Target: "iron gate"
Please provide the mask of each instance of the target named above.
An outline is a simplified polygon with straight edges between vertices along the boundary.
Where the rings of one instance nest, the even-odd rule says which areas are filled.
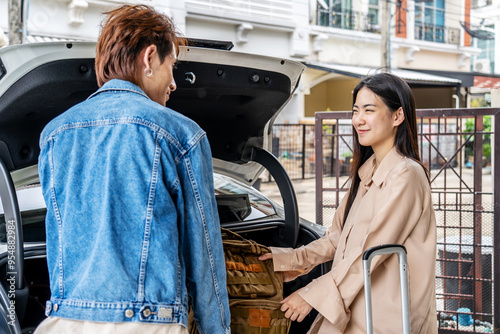
[[[500,163],[494,161],[500,153],[500,138],[494,135],[500,132],[500,118],[495,117],[500,111],[496,108],[475,108],[471,109],[437,109],[417,110],[418,119],[420,156],[424,164],[431,172],[431,184],[438,231],[436,262],[436,278],[437,320],[439,324],[439,333],[485,333],[500,331],[500,289],[495,289],[494,279],[500,268],[499,254],[500,240],[498,221],[500,206]],[[349,183],[348,176],[344,175],[345,165],[349,163],[348,151],[352,152],[352,137],[351,112],[317,112],[315,118],[316,222],[320,224],[331,221],[336,209],[348,190]],[[332,156],[334,176],[325,175],[322,162],[325,156]]]

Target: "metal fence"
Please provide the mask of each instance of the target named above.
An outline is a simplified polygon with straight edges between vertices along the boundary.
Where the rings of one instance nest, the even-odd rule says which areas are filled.
[[[277,157],[283,165],[292,180],[305,179],[314,178],[315,169],[314,146],[314,125],[310,124],[274,124],[272,130],[272,154]]]
[[[315,178],[316,168],[315,150],[314,145],[315,128],[314,124],[274,124],[272,130],[273,139],[272,144],[272,152],[281,162],[292,180],[311,179]],[[322,171],[324,176],[332,176],[336,175],[336,164],[340,165],[340,176],[348,175],[349,171],[349,164],[352,152],[349,146],[345,144],[340,146],[339,150],[334,152],[339,153],[338,157],[333,156],[335,142],[333,137],[323,139],[323,148],[324,150]],[[323,132],[331,134],[338,130],[341,133],[346,133],[351,134],[351,124],[349,119],[341,124],[323,124]],[[271,181],[271,177],[266,181]]]
[[[500,247],[500,237],[498,224],[500,197],[499,183],[500,165],[493,160],[500,154],[500,137],[494,136],[500,129],[500,118],[496,117],[500,109],[491,108],[487,109],[458,109],[418,110],[419,143],[421,159],[431,173],[431,185],[437,221],[438,235],[436,262],[436,292],[438,311],[439,333],[487,333],[500,331],[500,289],[495,289],[494,279],[500,271],[499,251]],[[323,166],[316,166],[316,222],[330,221],[348,188],[348,177],[344,176],[347,152],[352,149],[352,128],[350,124],[351,112],[316,112],[315,161],[323,161]],[[332,162],[332,174],[325,173],[325,160]]]
[[[318,25],[349,30],[372,32],[380,32],[380,26],[378,23],[378,16],[375,14],[371,14],[350,10],[343,10],[340,8],[335,8],[338,6],[333,6],[329,9],[318,8],[318,14],[317,19]]]
[[[445,43],[449,44],[460,45],[460,37],[461,29],[443,26],[435,25],[431,25],[420,22],[415,22],[415,39],[441,43]]]

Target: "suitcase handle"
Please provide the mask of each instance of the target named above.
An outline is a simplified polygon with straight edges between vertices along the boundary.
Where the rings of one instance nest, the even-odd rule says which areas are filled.
[[[226,228],[221,227],[221,235],[234,240],[246,241],[248,241],[238,234]]]
[[[407,272],[407,252],[405,246],[398,244],[386,244],[374,247],[373,247],[366,250],[363,255],[364,283],[365,299],[366,329],[366,334],[373,334],[372,304],[371,291],[371,278],[370,267],[371,261],[375,256],[379,255],[397,253],[399,262],[400,272],[401,301],[402,315],[403,334],[410,334],[410,323],[409,300],[408,275]]]

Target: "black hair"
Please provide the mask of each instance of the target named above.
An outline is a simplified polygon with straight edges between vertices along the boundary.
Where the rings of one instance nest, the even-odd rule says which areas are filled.
[[[412,91],[408,84],[402,79],[392,74],[386,73],[379,73],[372,76],[365,77],[353,90],[353,106],[355,103],[359,92],[362,88],[366,88],[378,96],[391,112],[395,112],[401,107],[404,114],[404,120],[398,127],[394,143],[399,153],[416,161],[424,168],[429,180],[428,172],[421,161],[418,149],[418,142],[415,101]],[[359,142],[357,133],[353,126],[353,156],[350,173],[351,185],[348,195],[347,203],[343,221],[345,222],[359,187],[360,181],[358,170],[374,152],[371,146],[362,146]]]

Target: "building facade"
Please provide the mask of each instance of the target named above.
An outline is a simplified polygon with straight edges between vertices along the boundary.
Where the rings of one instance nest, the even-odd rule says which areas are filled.
[[[491,100],[492,90],[496,90],[500,89],[500,66],[495,64],[500,64],[500,43],[496,42],[496,36],[500,36],[500,0],[472,0],[472,9],[471,22],[470,26],[466,27],[475,38],[473,38],[473,45],[480,49],[480,53],[472,57],[471,66],[471,70],[474,75],[474,85],[471,89],[471,106],[478,107],[488,107],[492,106]]]
[[[412,0],[400,0],[384,3],[378,0],[141,0],[118,1],[114,0],[31,0],[24,3],[24,42],[41,42],[51,40],[96,40],[103,12],[122,3],[143,3],[151,5],[172,17],[181,32],[187,37],[231,41],[236,51],[274,56],[301,61],[307,65],[298,90],[276,122],[297,123],[313,117],[316,111],[334,110],[351,110],[351,90],[362,77],[388,67],[408,81],[415,92],[418,108],[434,108],[467,106],[468,85],[458,78],[435,73],[431,71],[446,71],[450,73],[466,73],[471,71],[472,62],[482,51],[472,43],[471,36],[463,29],[461,22],[471,22],[471,0],[431,0],[423,2]],[[8,0],[0,0],[0,28],[5,33],[0,35],[0,45],[8,43]]]
[[[463,28],[460,22],[470,22],[470,0],[433,0],[427,1],[399,0],[383,4],[381,0],[318,0],[315,9],[314,20],[311,25],[312,53],[308,59],[309,67],[314,68],[308,89],[311,93],[306,96],[306,116],[312,116],[317,110],[349,110],[352,103],[349,93],[361,76],[386,69],[388,64],[394,73],[400,75],[408,81],[415,94],[418,108],[441,108],[467,106],[468,85],[456,75],[450,76],[445,74],[470,73],[471,56],[477,55],[480,51],[471,45],[471,37]],[[384,62],[384,51],[388,60]]]
[[[500,64],[500,47],[499,43],[495,43],[495,36],[500,36],[500,0],[473,0],[472,5],[472,12],[471,25],[468,27],[473,35],[478,36],[473,40],[473,45],[481,50],[481,53],[473,57],[472,62],[472,71],[480,73],[500,75],[500,66],[494,64]]]

